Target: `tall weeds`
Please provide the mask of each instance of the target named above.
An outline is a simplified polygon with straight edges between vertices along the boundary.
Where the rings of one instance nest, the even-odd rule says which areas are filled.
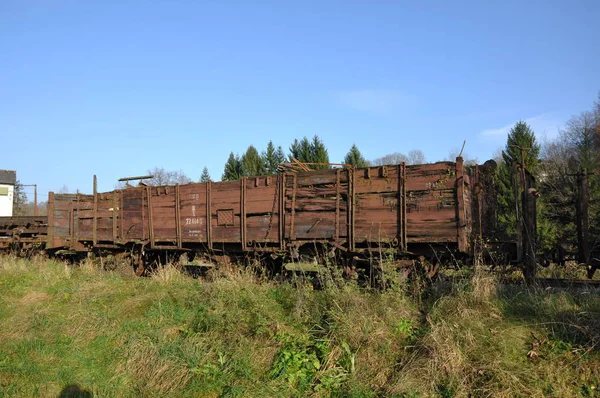
[[[477,270],[470,280],[445,281],[420,295],[407,291],[407,281],[387,270],[387,289],[372,289],[344,279],[335,267],[323,273],[315,286],[311,275],[301,276],[292,283],[269,280],[247,268],[216,269],[205,278],[191,279],[171,265],[158,269],[148,277],[139,278],[102,270],[102,265],[90,260],[78,266],[42,259],[30,261],[0,257],[0,389],[6,396],[56,396],[66,387],[74,384],[98,396],[132,397],[143,396],[355,396],[359,397],[393,396],[592,396],[598,387],[600,298],[598,292],[539,290],[500,285],[496,279]]]

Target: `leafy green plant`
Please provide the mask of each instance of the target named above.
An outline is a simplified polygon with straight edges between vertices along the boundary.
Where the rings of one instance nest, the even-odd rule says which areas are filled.
[[[311,383],[315,376],[322,366],[322,361],[329,351],[328,343],[321,341],[311,342],[306,336],[298,336],[286,333],[281,333],[275,337],[281,343],[281,347],[275,357],[270,373],[271,379],[283,379],[291,386],[297,387],[302,390],[306,388]]]

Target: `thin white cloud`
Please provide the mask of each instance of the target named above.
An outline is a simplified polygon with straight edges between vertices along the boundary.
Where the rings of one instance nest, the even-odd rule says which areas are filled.
[[[531,128],[535,132],[537,139],[551,139],[557,136],[562,124],[554,119],[551,114],[541,114],[524,120]],[[485,129],[480,133],[480,137],[487,139],[494,139],[496,138],[503,139],[507,136],[518,120],[499,128]]]
[[[408,105],[411,101],[406,97],[397,92],[389,90],[365,89],[361,90],[343,91],[337,95],[339,101],[345,106],[358,111],[378,113],[385,113]]]

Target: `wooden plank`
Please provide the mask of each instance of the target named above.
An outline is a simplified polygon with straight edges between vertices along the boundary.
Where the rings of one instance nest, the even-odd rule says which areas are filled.
[[[348,168],[348,182],[349,180],[348,187],[348,230],[349,250],[353,252],[355,248],[354,235],[354,217],[355,211],[354,207],[355,199],[355,190],[354,192],[355,184],[355,178],[354,171]]]
[[[94,175],[93,180],[93,233],[93,244],[97,244],[97,231],[96,233],[97,225],[97,220],[98,202],[97,181],[97,177],[98,176]]]
[[[55,204],[54,196],[54,192],[49,192],[48,197],[47,211],[48,213],[48,223],[47,246],[49,248],[54,248],[54,202]]]
[[[279,210],[278,214],[280,215],[280,219],[278,220],[278,224],[280,248],[281,250],[285,250],[285,238],[284,234],[285,230],[284,225],[285,227],[285,216],[286,218],[285,209],[285,185],[284,183],[286,178],[286,174],[278,175],[279,199]]]
[[[182,243],[181,238],[182,240],[181,232],[182,234],[181,225],[180,202],[180,189],[179,185],[176,186],[175,197],[175,216],[176,228],[177,246],[178,248],[182,248]]]
[[[209,250],[212,250],[213,245],[212,240],[212,231],[211,233],[212,225],[212,219],[211,206],[212,196],[211,198],[212,192],[212,182],[208,181],[206,184],[206,212],[207,216],[206,220],[207,230],[206,234],[208,245]]]
[[[246,244],[246,216],[245,212],[246,208],[246,177],[242,177],[240,181],[240,219],[241,217],[240,224],[241,229],[240,234],[241,238],[242,250],[246,250],[247,245]]]
[[[297,175],[293,174],[292,198],[291,207],[291,222],[290,233],[289,235],[291,240],[294,241],[295,239],[295,231],[294,227],[295,217],[296,195],[297,181]]]
[[[339,240],[340,208],[340,199],[341,201],[340,194],[341,187],[340,178],[341,170],[337,168],[336,173],[336,196],[335,213],[336,211],[335,220],[335,229],[334,238],[336,242]]]
[[[154,246],[155,242],[154,236],[153,217],[153,209],[152,202],[151,187],[147,185],[146,196],[147,194],[147,199],[148,221],[148,226],[150,245],[151,249]]]
[[[465,195],[466,196],[464,185],[465,186],[463,163],[463,159],[459,156],[456,160],[456,176],[457,202],[457,225],[456,223],[457,233],[458,247],[460,251],[467,252],[468,250],[467,223],[465,206],[466,204]]]
[[[113,213],[112,214],[112,239],[114,243],[117,239],[117,229],[118,223],[117,225],[118,209],[118,195],[117,191],[113,191],[112,206]]]

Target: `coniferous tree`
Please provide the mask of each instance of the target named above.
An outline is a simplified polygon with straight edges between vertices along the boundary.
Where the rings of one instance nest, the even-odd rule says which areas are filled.
[[[330,168],[329,163],[330,163],[329,159],[328,152],[324,144],[316,134],[313,138],[311,145],[311,152],[312,162],[317,164],[313,166],[313,169],[325,169]]]
[[[200,177],[200,182],[202,183],[210,181],[212,181],[207,167],[205,166]]]
[[[516,183],[514,169],[514,164],[521,164],[521,151],[523,151],[525,168],[530,173],[535,176],[540,162],[539,157],[540,147],[535,138],[535,134],[525,122],[519,120],[510,131],[507,140],[506,148],[502,152],[502,161],[499,166],[498,177],[498,225],[500,230],[508,238],[512,239],[516,237],[516,209],[520,202],[520,199],[515,197],[514,183]]]
[[[227,161],[225,165],[224,172],[222,176],[222,181],[231,181],[240,179],[242,175],[242,168],[241,161],[239,155],[235,155],[231,152]]]
[[[299,161],[300,151],[300,144],[298,140],[299,139],[294,139],[294,140],[290,146],[289,151],[290,152],[289,156],[289,160],[292,161],[293,159],[291,158],[294,158]]]
[[[343,163],[352,165],[356,167],[367,167],[368,163],[364,158],[355,144],[353,144],[351,148],[345,157]]]
[[[257,176],[266,174],[266,172],[263,160],[254,146],[250,145],[245,154],[241,157],[242,176]]]
[[[285,156],[280,145],[276,150],[272,142],[273,141],[269,141],[266,151],[263,152],[262,157],[264,168],[267,174],[272,175],[276,173],[278,168],[279,164],[285,161]]]
[[[306,136],[299,142],[296,138],[290,147],[290,160],[294,158],[303,163],[312,163],[309,168],[317,170],[329,168],[329,159],[328,152],[325,146],[318,136],[316,134],[311,142]]]

